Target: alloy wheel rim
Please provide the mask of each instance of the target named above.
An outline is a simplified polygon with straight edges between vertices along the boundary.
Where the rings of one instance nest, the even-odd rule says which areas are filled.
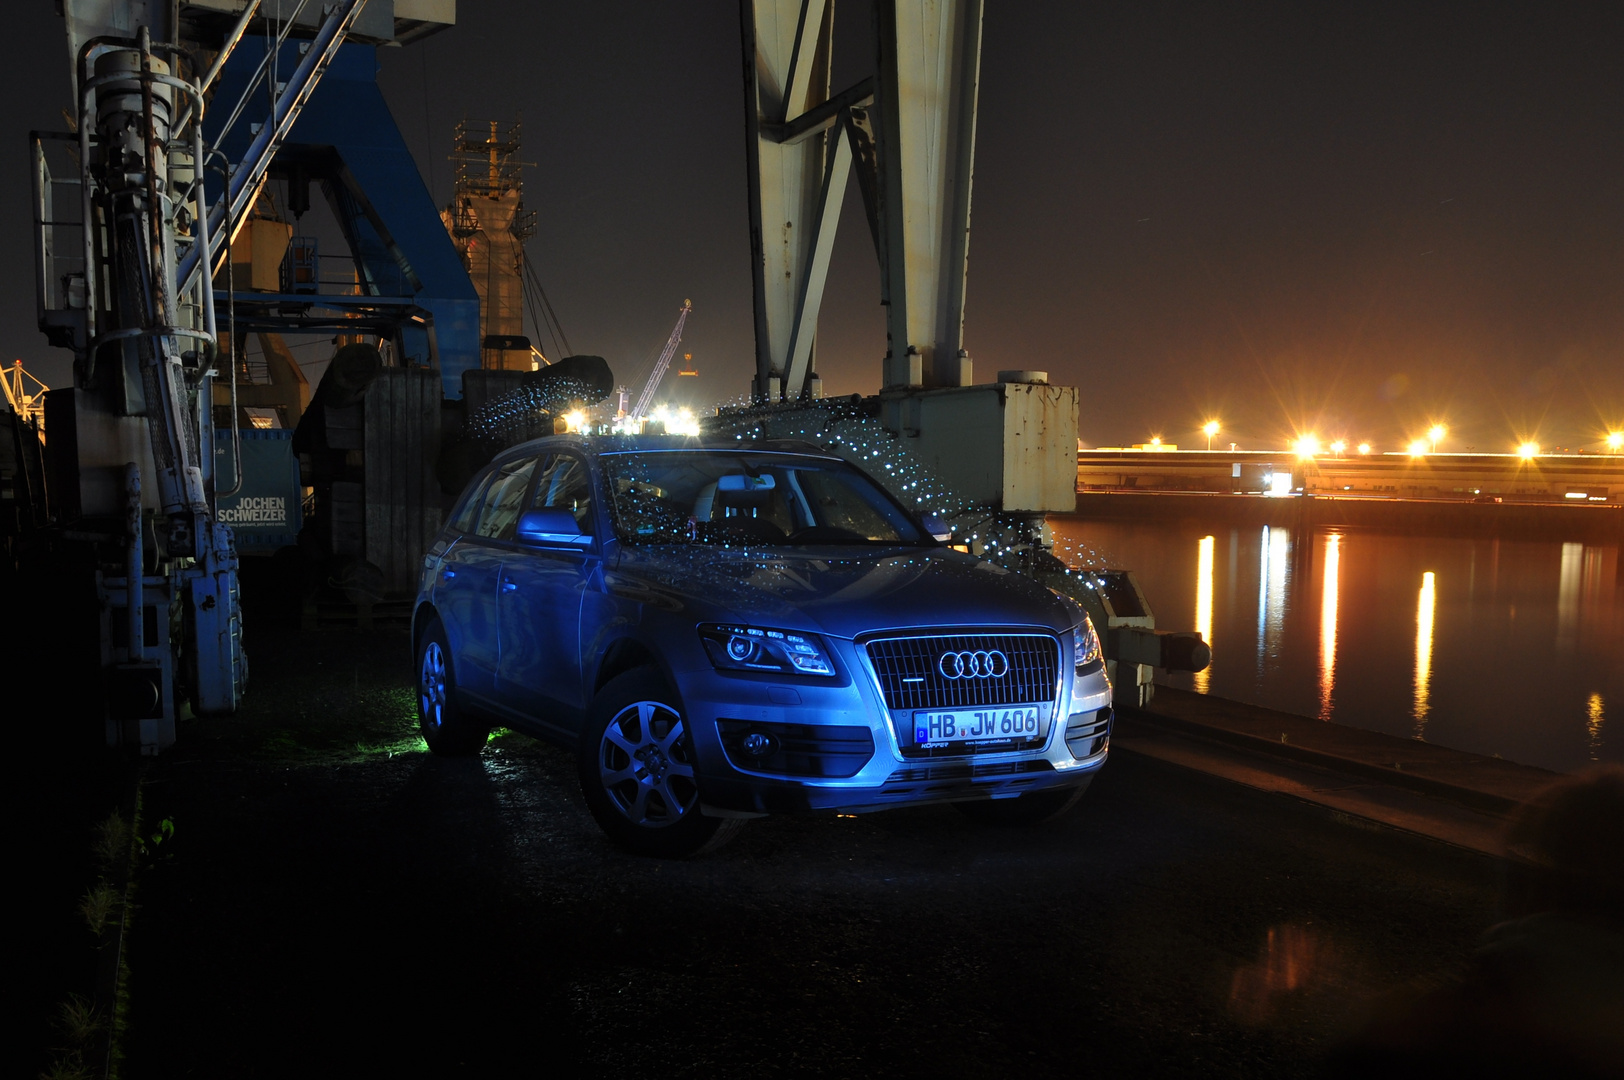
[[[618,811],[633,824],[645,828],[662,828],[676,823],[698,807],[698,796],[683,718],[663,702],[639,701],[626,706],[608,723],[600,743],[597,763],[603,789]]]
[[[430,728],[437,730],[442,724],[446,697],[446,669],[444,653],[438,642],[430,641],[424,650],[420,673],[420,707],[425,721]]]

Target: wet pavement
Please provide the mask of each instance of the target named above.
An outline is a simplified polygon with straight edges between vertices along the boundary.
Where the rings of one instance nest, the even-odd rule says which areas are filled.
[[[1117,753],[1079,807],[1057,823],[1016,832],[975,825],[948,807],[753,821],[721,852],[687,863],[628,857],[603,840],[582,804],[568,753],[515,735],[499,735],[478,760],[435,760],[414,736],[404,635],[325,633],[252,641],[256,680],[247,710],[234,720],[187,724],[181,747],[148,769],[145,817],[175,821],[172,854],[145,870],[131,949],[127,1077],[270,1076],[317,1073],[486,1075],[835,1076],[1312,1076],[1323,1052],[1372,994],[1450,972],[1493,918],[1495,865],[1488,859],[1130,753]]]

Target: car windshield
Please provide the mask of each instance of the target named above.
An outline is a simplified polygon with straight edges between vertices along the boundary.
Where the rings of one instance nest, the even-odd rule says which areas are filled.
[[[629,544],[802,545],[922,544],[929,542],[900,506],[862,472],[843,461],[763,452],[682,450],[604,455],[602,459],[618,537]]]

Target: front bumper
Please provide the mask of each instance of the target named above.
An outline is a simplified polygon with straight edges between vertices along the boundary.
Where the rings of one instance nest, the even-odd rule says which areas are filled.
[[[815,810],[868,811],[903,805],[1013,797],[1027,793],[1086,785],[1107,759],[1111,724],[1110,687],[1103,670],[1077,679],[1063,679],[1059,700],[1051,704],[1042,741],[1028,748],[946,756],[904,755],[895,722],[854,643],[838,640],[832,644],[842,676],[829,680],[788,680],[702,668],[674,673],[694,738],[702,801],[710,813],[743,814]],[[753,730],[786,733],[784,753],[773,753],[761,766],[743,767],[739,750],[741,734]]]

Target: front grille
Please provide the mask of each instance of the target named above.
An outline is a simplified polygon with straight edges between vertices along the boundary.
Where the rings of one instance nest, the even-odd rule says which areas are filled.
[[[1055,638],[1040,634],[963,634],[939,636],[884,638],[867,642],[866,649],[889,710],[902,711],[1048,703],[1055,699],[1059,672],[1059,645]],[[946,653],[1001,654],[1007,661],[1007,671],[1000,677],[945,678],[938,664]]]
[[[956,763],[896,769],[887,780],[886,784],[915,783],[929,781],[959,780],[974,781],[1032,773],[1047,773],[1053,771],[1053,764],[1042,758],[1016,761],[1005,761],[993,763]]]
[[[880,789],[878,798],[885,801],[975,797],[1007,794],[1019,791],[1044,781],[1054,770],[1048,761],[1038,759],[990,764],[956,764],[897,769]]]

